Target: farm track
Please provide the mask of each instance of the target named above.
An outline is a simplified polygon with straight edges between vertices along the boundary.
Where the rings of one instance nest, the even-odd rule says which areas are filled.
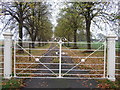
[[[34,73],[47,73],[45,74],[50,73],[52,74],[52,72],[50,71],[52,69],[59,69],[59,64],[55,65],[56,64],[48,64],[50,65],[45,65],[50,69],[50,70],[43,70],[39,71],[34,71]],[[54,53],[59,52],[58,48],[59,49],[58,47],[54,47],[55,46],[51,44],[51,45],[50,49],[52,49],[47,51],[45,55],[46,56],[59,56]],[[44,57],[39,60],[43,63],[53,63],[53,59],[55,58]],[[74,63],[72,59],[72,58],[69,57],[65,58],[62,57],[62,61],[61,59],[62,63]],[[71,69],[71,71],[67,73],[72,74],[87,74],[90,72],[88,71],[78,71],[80,72],[76,71],[72,71]],[[62,73],[65,73],[75,65],[62,65],[62,69],[69,69],[67,70],[62,70]],[[46,67],[40,64],[35,68],[38,69],[48,69]],[[59,72],[59,70],[52,70],[55,74],[58,74]],[[44,75],[41,76],[47,76],[48,77],[53,75],[48,75],[50,76]],[[78,67],[74,68],[77,69],[78,69]],[[77,75],[73,75],[76,76],[77,78]],[[68,55],[63,55],[66,56]],[[53,49],[51,48],[55,48]]]
[[[96,88],[98,83],[96,80],[89,80],[85,79],[87,80],[83,79],[84,80],[80,79],[60,79],[55,77],[55,79],[43,79],[37,78],[25,79],[24,82],[26,86],[23,88],[21,89],[30,88]],[[45,54],[45,56],[53,56],[57,55],[54,53],[60,51],[58,50],[54,50],[59,48],[58,47],[55,47],[53,50],[48,50],[48,53]],[[43,63],[50,63],[52,62],[54,58],[53,58],[43,57],[45,58],[41,58],[40,61]],[[68,59],[62,58],[62,62],[67,63],[73,63],[71,58],[70,57],[66,58]],[[50,64],[45,66],[49,67],[47,68],[54,69],[59,69],[59,66],[58,65],[54,65]],[[51,73],[51,71],[49,70],[44,70],[40,71],[34,71],[34,73]],[[74,66],[69,66],[68,64],[68,66],[62,65],[62,69],[70,69]],[[41,64],[37,66],[36,69],[47,69],[42,65]],[[89,73],[84,71],[77,73],[79,72],[74,72],[70,71],[69,73],[76,73],[80,74],[83,73],[81,74]],[[55,45],[51,44],[50,49],[52,49],[54,46]],[[60,71],[57,70],[52,72],[57,73]],[[45,78],[45,76],[48,77],[47,75],[43,75]],[[62,73],[64,73],[67,71],[63,72],[62,70]]]

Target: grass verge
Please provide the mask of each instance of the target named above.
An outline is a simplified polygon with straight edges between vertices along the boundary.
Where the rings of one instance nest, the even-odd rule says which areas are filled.
[[[3,79],[2,84],[2,89],[10,89],[17,88],[15,89],[20,90],[20,88],[24,87],[23,79],[17,79],[11,78],[13,79],[7,80]]]
[[[114,82],[106,79],[104,80],[98,80],[99,83],[97,87],[99,88],[103,88],[116,89],[120,89],[120,79],[116,79],[116,81]]]

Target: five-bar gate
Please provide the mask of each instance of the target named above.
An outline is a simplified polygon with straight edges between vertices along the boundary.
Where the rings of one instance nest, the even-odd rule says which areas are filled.
[[[56,78],[75,79],[102,79],[107,78],[113,81],[115,80],[115,36],[111,35],[110,34],[107,38],[107,40],[100,40],[102,41],[88,43],[84,42],[66,42],[61,40],[61,38],[57,43],[56,41],[44,42],[38,42],[26,41],[22,41],[23,45],[21,46],[20,42],[16,41],[14,41],[14,44],[12,48],[12,38],[11,40],[12,35],[11,33],[7,33],[3,35],[5,36],[4,44],[4,77],[7,78],[11,78],[12,72],[12,64],[14,73],[13,76],[17,78]],[[87,44],[91,44],[91,49],[87,49]],[[14,46],[14,52],[12,55],[12,49]],[[12,63],[12,61],[14,58],[14,63]],[[9,50],[9,54],[8,52]]]

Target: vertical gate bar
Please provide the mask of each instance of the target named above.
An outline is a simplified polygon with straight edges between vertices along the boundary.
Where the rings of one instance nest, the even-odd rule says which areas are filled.
[[[14,77],[16,77],[16,41],[14,41]]]
[[[62,44],[62,40],[60,39],[59,43],[60,47],[59,52],[59,78],[61,78],[61,56]]]
[[[107,54],[106,49],[106,41],[105,39],[104,46],[104,74],[103,76],[105,79],[106,75],[106,52]]]

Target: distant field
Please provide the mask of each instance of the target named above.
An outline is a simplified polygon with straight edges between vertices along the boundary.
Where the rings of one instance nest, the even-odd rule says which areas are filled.
[[[91,47],[92,49],[96,49],[100,47],[100,46],[104,44],[104,42],[91,42]],[[77,42],[77,47],[81,49],[87,49],[87,42]],[[74,43],[69,43],[69,46],[68,45],[68,43],[63,44],[68,47],[71,48],[74,46]],[[118,42],[116,42],[116,48],[120,48],[120,43]]]

